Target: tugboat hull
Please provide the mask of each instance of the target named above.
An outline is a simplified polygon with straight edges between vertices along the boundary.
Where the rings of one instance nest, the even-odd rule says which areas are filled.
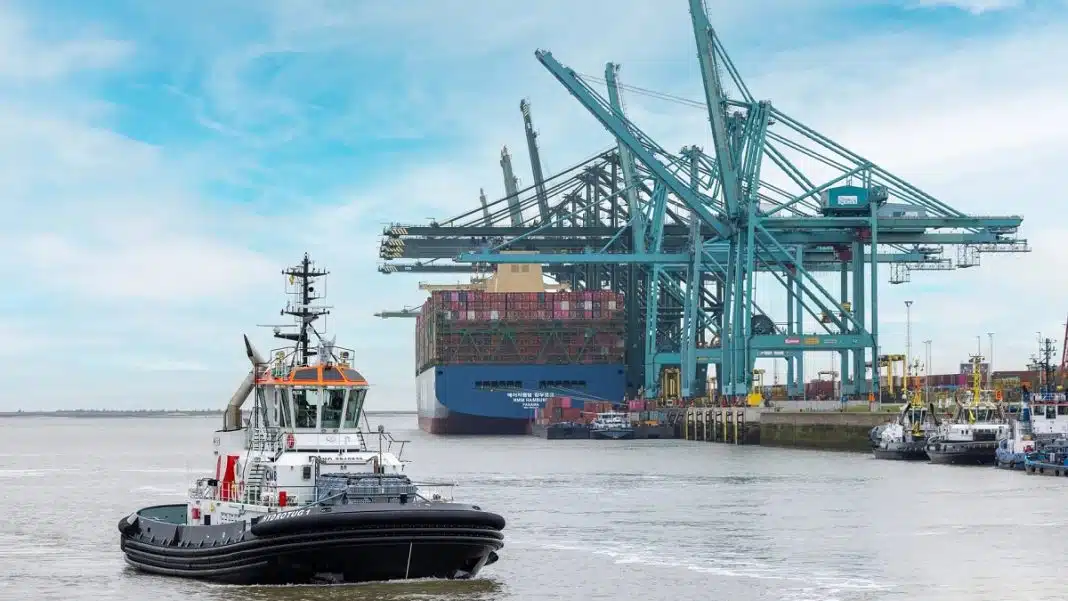
[[[931,462],[939,464],[974,465],[989,465],[995,463],[996,442],[929,442],[926,446],[926,452]]]
[[[616,440],[633,439],[635,438],[635,434],[634,430],[601,430],[591,429],[589,435],[590,439],[607,439]]]
[[[1016,453],[998,448],[995,454],[995,466],[1002,469],[1011,470],[1024,470],[1026,457],[1024,453]]]
[[[534,424],[532,427],[532,433],[537,436],[550,440],[569,440],[590,439],[590,429],[587,425],[570,423],[557,423],[548,425],[540,424]]]
[[[887,460],[902,460],[907,461],[928,460],[928,455],[923,440],[918,442],[902,443],[894,443],[874,448],[873,453],[875,458]]]
[[[277,584],[344,583],[419,578],[465,579],[474,577],[485,566],[497,561],[496,551],[503,547],[503,517],[467,506],[449,504],[443,507],[383,508],[364,506],[309,507],[273,514],[249,522],[241,521],[209,526],[176,524],[151,517],[184,512],[185,505],[148,508],[119,521],[120,545],[128,564],[139,570],[155,574],[196,579],[229,584]]]

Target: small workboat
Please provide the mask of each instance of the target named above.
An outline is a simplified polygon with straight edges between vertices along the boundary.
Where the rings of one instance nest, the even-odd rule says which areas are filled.
[[[1027,454],[1024,461],[1024,471],[1029,474],[1062,477],[1068,476],[1068,439],[1061,438],[1048,442],[1036,450]]]
[[[314,268],[306,254],[301,265],[285,271],[297,297],[283,312],[298,318],[297,333],[284,333],[276,326],[274,336],[296,342],[292,348],[275,350],[269,363],[244,339],[252,369],[227,406],[222,427],[214,436],[215,474],[197,480],[184,504],[149,506],[119,520],[120,547],[129,565],[143,572],[233,584],[343,583],[415,578],[467,579],[498,559],[505,519],[476,505],[453,503],[449,484],[420,485],[404,474],[403,441],[394,440],[380,425],[376,432],[367,428],[363,406],[370,385],[349,363],[353,351],[337,347],[311,326],[327,309],[314,306],[313,279],[327,274]],[[251,414],[245,422],[241,409],[249,395],[254,398]],[[320,341],[316,349],[309,344],[313,334]]]
[[[630,439],[635,437],[635,430],[629,421],[626,412],[604,412],[598,413],[596,417],[591,423],[589,429],[589,436],[593,439]]]

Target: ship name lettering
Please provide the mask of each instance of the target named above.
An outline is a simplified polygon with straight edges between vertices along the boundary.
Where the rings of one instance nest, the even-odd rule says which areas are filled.
[[[266,515],[261,521],[266,522],[274,521],[296,517],[299,517],[309,515],[312,511],[311,507],[305,509],[293,510]]]

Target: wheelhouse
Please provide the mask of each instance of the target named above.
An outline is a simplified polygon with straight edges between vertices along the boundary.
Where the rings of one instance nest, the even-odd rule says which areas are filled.
[[[325,365],[300,366],[286,370],[278,365],[256,381],[257,406],[263,406],[263,415],[256,415],[267,427],[324,433],[358,429],[360,417],[369,386],[364,377],[356,370],[344,364],[338,365]]]

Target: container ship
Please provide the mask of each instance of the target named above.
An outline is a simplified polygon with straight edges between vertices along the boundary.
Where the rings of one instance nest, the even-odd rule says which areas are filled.
[[[622,402],[625,392],[625,316],[623,295],[610,291],[569,291],[563,286],[544,284],[540,264],[503,264],[488,278],[457,286],[420,286],[431,293],[416,319],[416,373],[419,428],[434,434],[529,434],[537,412],[549,398],[561,396],[598,401]]]

